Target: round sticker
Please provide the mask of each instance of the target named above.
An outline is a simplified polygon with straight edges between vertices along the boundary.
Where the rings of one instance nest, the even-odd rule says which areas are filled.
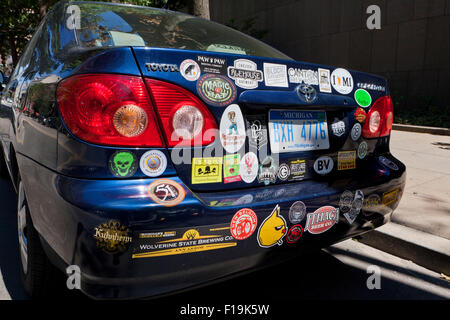
[[[292,226],[288,232],[286,237],[286,241],[291,244],[296,242],[299,240],[303,233],[303,229],[300,224],[299,226],[298,224],[293,226]]]
[[[251,152],[250,152],[246,154],[245,154],[241,160],[240,167],[240,174],[242,178],[243,181],[247,183],[251,183],[256,179],[258,172],[259,166],[258,159],[255,153]]]
[[[314,164],[314,168],[315,172],[321,175],[324,175],[329,173],[332,171],[334,164],[333,159],[327,156],[322,156],[317,159]]]
[[[180,72],[181,74],[186,80],[191,81],[195,81],[199,78],[201,73],[199,65],[193,60],[189,59],[186,59],[181,63],[180,68]]]
[[[366,120],[367,114],[362,108],[357,108],[357,110],[355,112],[355,120],[356,120],[361,123],[362,123]]]
[[[371,94],[370,96],[369,92],[363,89],[358,89],[357,91],[356,89],[354,96],[357,103],[362,107],[367,107],[371,105],[372,101]]]
[[[338,68],[333,71],[331,75],[331,83],[333,87],[338,93],[343,94],[348,94],[352,92],[354,86],[353,79],[351,75],[347,70],[340,68]]]
[[[296,224],[301,222],[304,218],[306,215],[306,205],[301,201],[296,201],[291,207],[289,211],[289,219],[292,224]]]
[[[256,229],[257,223],[257,217],[254,211],[250,209],[246,208],[238,211],[233,217],[231,221],[230,226],[231,235],[237,240],[243,240],[249,238],[253,234]]]
[[[289,165],[285,164],[287,163],[283,163],[279,166],[278,170],[278,174],[277,175],[279,179],[283,181],[287,180],[290,174],[290,170]]]
[[[225,77],[220,75],[210,74],[206,74],[199,79],[197,83],[197,93],[201,96],[203,100],[212,105],[217,106],[225,106],[235,100],[237,94],[235,85],[232,81]]]
[[[185,196],[185,192],[182,186],[176,182],[172,180],[168,179],[158,179],[150,184],[147,191],[150,198],[155,202],[164,206],[170,207],[179,204],[183,200]]]
[[[137,161],[136,157],[133,153],[126,151],[116,151],[110,158],[109,163],[109,167],[111,171],[114,176],[122,178],[126,178],[134,175],[137,170]]]
[[[351,133],[351,137],[353,141],[357,141],[359,139],[361,135],[362,129],[361,125],[359,123],[355,123],[353,127],[352,128]]]
[[[358,158],[363,159],[366,157],[368,149],[368,146],[366,142],[364,141],[359,144],[357,154],[358,152]]]
[[[143,154],[140,160],[140,168],[144,174],[150,177],[156,177],[162,174],[165,170],[167,166],[167,159],[163,152],[156,150],[151,150]]]
[[[222,115],[220,123],[220,139],[221,143],[225,150],[229,153],[235,153],[241,149],[245,142],[246,136],[245,126],[242,114],[240,109],[237,104],[232,104],[225,109]]]

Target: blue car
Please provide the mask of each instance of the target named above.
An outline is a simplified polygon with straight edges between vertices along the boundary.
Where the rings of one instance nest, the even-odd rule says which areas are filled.
[[[316,250],[372,230],[388,222],[404,191],[406,174],[405,166],[390,153],[389,143],[393,120],[393,105],[386,80],[378,76],[342,68],[296,61],[264,43],[223,25],[181,13],[146,7],[83,1],[61,1],[56,4],[44,19],[29,42],[2,94],[0,111],[1,171],[10,177],[18,196],[17,210],[19,255],[24,288],[31,297],[46,296],[53,281],[67,271],[79,271],[79,288],[90,297],[100,299],[131,299],[157,296],[203,285],[281,262],[311,250]]]

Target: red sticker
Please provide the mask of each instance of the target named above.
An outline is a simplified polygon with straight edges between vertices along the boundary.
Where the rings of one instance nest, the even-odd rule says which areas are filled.
[[[318,209],[313,213],[309,213],[307,216],[307,220],[305,228],[305,231],[309,231],[312,234],[319,234],[324,232],[328,230],[332,227],[338,222],[339,218],[339,210],[331,206],[325,206]]]
[[[286,237],[286,241],[291,244],[296,242],[299,240],[303,233],[303,229],[300,224],[299,226],[298,224],[293,226],[292,226],[288,232]]]
[[[245,208],[238,211],[233,217],[230,224],[230,230],[233,237],[237,240],[243,240],[248,238],[252,235],[256,228],[257,224],[257,217],[254,211],[247,208]]]
[[[355,112],[355,118],[358,122],[362,123],[366,120],[367,114],[362,108],[357,108],[357,110]]]

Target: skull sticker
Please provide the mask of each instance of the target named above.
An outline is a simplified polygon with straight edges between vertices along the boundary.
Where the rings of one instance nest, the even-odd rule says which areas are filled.
[[[136,157],[133,153],[125,151],[116,151],[111,157],[109,163],[109,167],[111,171],[114,176],[122,178],[126,178],[132,176],[136,172],[137,168],[137,162]]]

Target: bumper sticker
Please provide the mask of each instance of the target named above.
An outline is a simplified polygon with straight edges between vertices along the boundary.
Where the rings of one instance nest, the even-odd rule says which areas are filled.
[[[297,225],[292,226],[290,230],[288,232],[286,237],[286,241],[291,244],[295,243],[299,240],[303,233],[303,229],[302,226],[297,224]]]
[[[214,183],[218,183],[222,182],[222,171],[223,157],[210,157],[208,158],[193,158],[192,165],[192,184]]]
[[[230,183],[237,182],[241,181],[240,170],[240,154],[235,154],[231,155],[225,155],[224,158],[224,165],[223,163],[224,171],[224,183]]]
[[[132,241],[129,229],[125,226],[121,225],[119,221],[111,220],[96,227],[94,237],[97,241],[96,246],[103,251],[108,254],[114,254],[121,253],[127,250],[128,246]]]
[[[182,228],[166,231],[155,231],[151,234],[162,234],[153,238],[144,237],[148,233],[141,233],[135,242],[132,249],[132,259],[158,257],[192,253],[199,252],[222,249],[237,246],[236,240],[231,236],[229,224],[220,224],[222,225],[192,227]],[[163,234],[169,234],[164,237]]]
[[[325,206],[318,209],[313,213],[309,213],[307,216],[307,220],[306,225],[304,231],[308,231],[312,234],[319,234],[327,231],[337,223],[339,218],[339,210],[331,206]]]
[[[399,189],[395,189],[395,190],[388,192],[383,193],[382,200],[383,205],[387,206],[393,203],[397,200],[398,197]]]
[[[256,215],[254,211],[250,209],[246,208],[238,211],[233,217],[230,224],[230,228],[232,236],[237,240],[243,240],[249,238],[254,232],[257,226],[257,222],[258,220]]]
[[[356,151],[346,151],[342,152],[338,152],[338,170],[346,170],[355,169],[356,167]]]
[[[286,231],[287,227],[285,219],[280,215],[280,208],[278,204],[269,216],[264,220],[259,228],[257,240],[259,245],[264,248],[268,248],[278,244],[279,245],[283,244],[282,238],[286,235]]]

